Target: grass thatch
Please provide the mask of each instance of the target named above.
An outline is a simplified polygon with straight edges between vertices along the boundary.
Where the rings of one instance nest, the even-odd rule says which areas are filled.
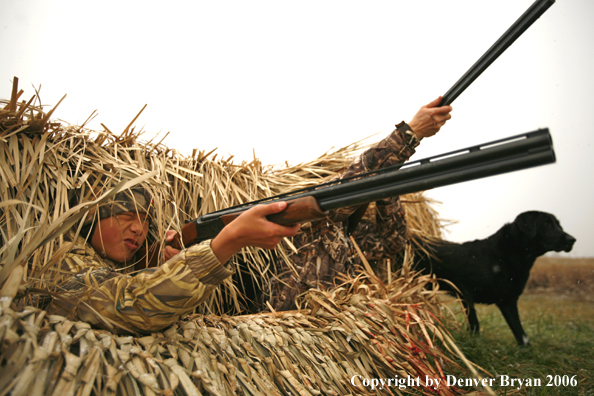
[[[182,394],[318,395],[376,394],[378,390],[363,386],[371,379],[419,378],[419,382],[403,390],[393,384],[379,391],[386,394],[406,393],[452,395],[461,393],[458,389],[441,387],[437,392],[425,386],[426,378],[441,378],[457,364],[449,357],[458,355],[457,348],[436,317],[438,313],[437,293],[424,291],[428,278],[399,279],[387,286],[362,276],[348,281],[331,292],[309,291],[303,296],[305,309],[301,311],[231,317],[193,315],[163,332],[140,338],[116,336],[103,330],[94,330],[86,323],[70,321],[58,316],[46,316],[44,311],[30,307],[16,313],[5,300],[1,310],[3,325],[0,334],[4,374],[0,378],[0,389],[15,395],[29,394],[72,395],[106,394],[131,395]]]
[[[317,184],[336,175],[365,144],[360,143],[327,153],[308,163],[281,169],[263,165],[257,160],[240,164],[200,150],[186,157],[158,142],[144,142],[132,122],[121,134],[113,134],[106,126],[99,132],[51,121],[55,107],[46,113],[36,94],[29,101],[21,101],[16,78],[10,100],[2,101],[0,112],[0,219],[1,245],[0,294],[2,307],[0,322],[0,396],[7,394],[205,394],[364,394],[373,392],[349,385],[347,379],[358,373],[363,378],[392,378],[396,376],[444,376],[444,370],[453,367],[452,356],[462,357],[437,319],[442,310],[436,292],[427,293],[423,286],[431,281],[429,277],[414,278],[407,267],[414,250],[408,246],[399,273],[388,272],[387,285],[371,274],[344,281],[345,285],[330,292],[311,291],[302,296],[304,311],[228,317],[212,315],[187,316],[178,326],[147,338],[120,337],[51,315],[33,306],[35,291],[52,289],[51,267],[69,247],[61,236],[85,216],[90,206],[133,184],[142,183],[155,197],[155,226],[151,236],[155,240],[169,228],[179,230],[186,220],[222,208]],[[439,237],[440,219],[422,194],[404,196],[410,233],[423,237]],[[259,249],[245,249],[243,255],[260,278],[270,276],[267,257],[272,253]],[[223,294],[233,295],[235,288],[229,283],[198,311],[215,313]],[[71,201],[76,192],[95,191],[95,201],[79,204]],[[101,190],[101,179],[115,179],[116,189]],[[287,261],[286,249],[291,249],[290,240],[275,252]],[[456,389],[441,389],[440,394],[455,394]]]

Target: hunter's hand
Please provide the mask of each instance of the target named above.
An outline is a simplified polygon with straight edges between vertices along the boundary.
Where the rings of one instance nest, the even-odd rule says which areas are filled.
[[[265,217],[268,215],[281,212],[286,208],[286,202],[280,202],[271,204],[255,206],[243,213],[233,221],[223,228],[223,229],[211,242],[211,249],[220,262],[224,263],[230,259],[232,255],[244,247],[250,246],[268,249],[273,249],[285,237],[290,237],[295,235],[300,228],[300,224],[296,224],[291,226],[283,226],[271,222]]]
[[[452,106],[447,106],[437,107],[443,98],[441,96],[426,105],[421,107],[419,110],[408,124],[419,140],[420,138],[434,136],[440,129],[451,117]]]
[[[170,246],[165,246],[165,247],[162,252],[164,260],[167,261],[181,252],[181,251]],[[168,242],[172,241],[174,237],[177,233],[173,230],[168,230],[167,232],[166,230],[165,238],[167,242]]]

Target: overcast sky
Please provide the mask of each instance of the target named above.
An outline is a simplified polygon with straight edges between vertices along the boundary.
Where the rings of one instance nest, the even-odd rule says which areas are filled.
[[[170,1],[66,1],[0,0],[0,98],[9,99],[13,76],[18,76],[27,100],[40,84],[42,102],[53,107],[64,94],[68,96],[54,115],[70,123],[81,123],[96,109],[99,115],[89,127],[100,131],[100,122],[115,132],[121,131],[145,104],[149,104],[136,125],[153,134],[171,132],[166,144],[188,154],[194,147],[233,154],[239,160],[253,158],[253,151],[266,164],[311,160],[334,146],[338,147],[377,133],[377,140],[391,132],[395,123],[410,119],[419,107],[446,92],[531,4],[533,0],[503,0],[492,2],[472,0],[378,1]],[[445,237],[458,242],[487,237],[524,210],[540,210],[556,214],[566,231],[578,238],[571,257],[594,256],[594,241],[591,222],[594,218],[592,98],[593,91],[594,2],[590,0],[559,0],[454,102],[453,118],[437,136],[424,140],[413,160],[546,127],[550,128],[557,157],[556,164],[433,190],[427,194],[443,203],[438,208],[443,217],[458,221]]]

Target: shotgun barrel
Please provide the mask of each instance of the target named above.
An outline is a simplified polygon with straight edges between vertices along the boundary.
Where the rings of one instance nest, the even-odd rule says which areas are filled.
[[[554,0],[536,0],[521,16],[483,55],[450,89],[442,98],[439,106],[449,105],[485,70],[519,37],[556,1]]]
[[[428,158],[382,169],[375,171],[319,185],[315,187],[299,190],[236,206],[204,215],[193,221],[199,226],[224,216],[235,215],[248,209],[254,205],[279,201],[293,201],[310,196],[315,198],[323,212],[349,206],[354,206],[390,197],[487,177],[556,162],[549,129],[545,128]]]

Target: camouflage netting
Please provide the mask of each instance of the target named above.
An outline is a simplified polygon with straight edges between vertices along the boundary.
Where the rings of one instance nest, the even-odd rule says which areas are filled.
[[[62,234],[79,223],[91,206],[125,188],[143,182],[155,199],[155,228],[151,231],[153,240],[170,228],[179,230],[186,220],[222,208],[320,183],[338,173],[364,145],[360,143],[327,153],[312,162],[281,169],[262,165],[259,161],[238,164],[209,152],[195,151],[187,157],[159,143],[141,141],[142,132],[134,131],[135,118],[123,132],[114,135],[106,126],[99,132],[50,120],[55,109],[45,112],[37,96],[21,102],[16,78],[10,101],[0,101],[0,244],[0,395],[179,394],[199,395],[264,394],[336,395],[377,393],[366,381],[375,378],[419,378],[419,384],[404,391],[393,385],[379,393],[395,394],[413,390],[423,394],[436,394],[424,384],[425,378],[442,378],[449,370],[477,372],[459,351],[440,321],[447,310],[438,291],[426,291],[430,277],[415,277],[408,267],[415,250],[409,245],[397,266],[380,262],[376,268],[386,269],[380,280],[369,266],[357,276],[344,277],[333,291],[311,290],[300,297],[301,311],[225,316],[217,309],[222,298],[241,301],[230,281],[196,312],[165,331],[145,337],[122,337],[50,314],[36,307],[36,293],[52,287],[47,271],[69,247]],[[439,237],[442,224],[429,202],[421,193],[403,197],[411,235],[428,238]],[[241,255],[259,277],[269,276],[268,259],[272,253],[288,261],[289,240],[274,252],[245,248]],[[87,189],[96,190],[102,177],[122,181],[115,189],[100,192],[94,202],[70,206],[73,194]],[[437,393],[445,395],[463,393],[458,389],[441,387]]]

